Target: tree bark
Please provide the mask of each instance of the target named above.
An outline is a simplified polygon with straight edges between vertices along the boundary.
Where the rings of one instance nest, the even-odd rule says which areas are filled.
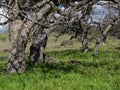
[[[87,38],[88,32],[86,28],[83,32],[82,37],[82,51],[86,53],[88,52],[88,42]]]
[[[94,54],[95,56],[98,55],[98,50],[100,42],[105,38],[109,30],[111,29],[112,25],[113,24],[109,24],[103,33],[102,36],[97,39],[95,45],[94,50]]]
[[[10,32],[9,30],[10,34],[10,47],[9,52],[8,63],[8,67],[6,72],[9,74],[14,73],[23,73],[25,70],[25,63],[24,59],[25,51],[26,46],[29,33],[29,30],[27,26],[23,21],[19,20],[16,20],[10,23],[10,30],[9,28]]]
[[[44,51],[47,43],[48,37],[46,33],[44,31],[43,33],[43,28],[42,27],[37,25],[38,26],[35,26],[33,34],[32,44],[30,48],[30,64],[33,65],[37,62],[42,63],[40,62],[44,62]]]
[[[42,61],[44,64],[45,61],[44,56],[45,58],[44,53],[44,51],[47,43],[48,37],[47,33],[45,33],[44,29],[46,28],[38,25],[35,25],[33,28],[33,35],[32,44],[30,48],[30,57],[29,55],[30,59],[30,64],[33,65],[37,62],[41,63]],[[49,11],[50,11],[54,4],[52,3],[54,2],[49,2],[49,4],[47,0],[44,1],[43,0],[40,4],[38,1],[37,6],[38,7],[40,7],[39,11],[32,15],[37,18],[33,18],[33,20],[36,20],[39,21],[37,20],[41,21],[39,20],[44,21],[42,19],[46,16],[47,16]],[[34,6],[35,8],[37,7],[35,6]]]
[[[16,19],[10,23],[9,35],[10,41],[10,45],[8,61],[8,67],[6,71],[6,73],[10,74],[13,73],[23,73],[25,70],[25,63],[24,58],[25,54],[25,50],[27,43],[28,38],[30,31],[30,29],[34,24],[38,26],[37,32],[34,33],[32,47],[31,45],[31,50],[30,55],[35,56],[38,55],[38,56],[41,55],[38,58],[42,60],[43,58],[43,54],[45,46],[46,46],[47,36],[46,34],[41,32],[41,31],[41,26],[40,26],[34,22],[33,21],[39,22],[38,21],[42,20],[45,14],[48,13],[51,8],[52,4],[52,2],[51,2],[48,4],[47,0],[46,0],[46,4],[42,7],[36,12],[32,12],[31,16],[32,16],[30,21],[27,17],[26,19],[28,11],[29,12],[30,5],[29,0],[23,1],[25,0],[13,0],[12,2],[8,1],[8,5],[12,6],[13,9],[10,9],[9,13],[10,15],[8,16],[12,19]],[[27,13],[26,14],[20,13],[21,9],[22,10]],[[34,61],[36,59],[37,57],[36,58],[34,57]],[[15,9],[15,11],[12,11],[14,10]],[[39,31],[38,28],[39,30],[40,28],[40,31]],[[33,53],[34,55],[32,55]]]
[[[26,17],[24,17],[20,15],[21,8],[22,6],[22,10],[25,9],[27,8],[25,7],[29,7],[30,3],[29,4],[29,0],[8,0],[7,2],[8,6],[10,6],[8,14],[10,19],[14,20],[15,21],[11,21],[9,24],[9,32],[10,46],[9,51],[8,62],[8,66],[6,72],[7,74],[18,73],[23,73],[25,70],[25,63],[24,59],[25,53],[25,49],[26,47],[30,29],[29,27],[31,27],[31,23],[27,21]],[[24,6],[27,5],[29,6]]]

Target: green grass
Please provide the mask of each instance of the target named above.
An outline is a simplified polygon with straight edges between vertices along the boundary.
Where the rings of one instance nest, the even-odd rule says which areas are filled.
[[[8,33],[0,33],[0,40],[5,41],[8,39]]]
[[[0,59],[0,90],[120,90],[120,50],[116,48],[118,47],[118,42],[112,43],[110,39],[106,41],[110,41],[110,43],[103,47],[101,44],[99,50],[99,54],[96,58],[92,55],[93,51],[93,44],[90,45],[90,49],[88,53],[82,53],[79,48],[81,44],[76,40],[72,40],[74,41],[74,46],[76,47],[65,47],[55,48],[60,43],[59,39],[58,42],[54,42],[53,38],[51,38],[48,43],[46,53],[51,56],[62,62],[57,63],[53,63],[39,64],[32,67],[27,66],[26,71],[24,74],[16,75],[18,74],[12,75],[7,75],[4,73],[7,66],[7,56],[5,53],[0,55],[0,57],[2,60]],[[75,60],[79,62],[75,64],[69,62],[70,60]],[[26,54],[26,56],[25,60],[28,61],[28,57],[27,59],[28,54]],[[64,36],[60,38],[60,40],[64,39],[65,36]],[[54,45],[52,44],[55,43]]]

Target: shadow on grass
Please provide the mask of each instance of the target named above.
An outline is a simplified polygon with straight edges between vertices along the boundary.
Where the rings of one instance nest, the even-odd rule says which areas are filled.
[[[118,47],[114,49],[120,50],[120,47]]]
[[[3,57],[5,56],[1,57],[0,58],[0,74],[3,73],[5,73],[5,71],[7,67],[7,57]]]
[[[47,73],[53,71],[57,72],[58,71],[62,72],[67,73],[71,72],[80,73],[82,74],[88,72],[88,74],[91,69],[91,72],[93,68],[93,70],[97,69],[102,68],[106,70],[120,70],[120,64],[118,63],[114,63],[114,58],[115,56],[117,60],[118,59],[119,53],[110,51],[107,51],[107,54],[104,50],[100,50],[99,53],[100,54],[96,57],[92,55],[93,49],[90,49],[88,53],[84,53],[77,49],[75,49],[73,50],[56,51],[48,52],[46,53],[50,55],[56,58],[58,58],[56,59],[60,61],[58,62],[53,63],[49,62],[45,64],[40,64],[36,65],[31,68],[32,67],[28,66],[28,70],[32,70],[32,68],[39,68],[41,72]],[[113,56],[113,60],[108,60],[107,56],[108,56],[111,58]],[[68,57],[67,59],[69,60],[60,60],[64,58],[64,57]],[[89,61],[91,60],[88,58],[92,58],[94,60]],[[70,56],[70,58],[74,58],[76,59],[69,59]],[[113,55],[111,56],[109,56],[109,54]],[[119,59],[118,62],[120,62]],[[75,58],[77,57],[77,59]],[[82,59],[84,60],[81,60]]]
[[[81,53],[85,53],[80,49],[69,49],[65,50],[59,51],[54,51],[46,52],[50,54],[51,53],[57,54],[62,53],[66,53],[71,54],[72,52],[72,54],[77,52]],[[91,47],[88,52],[89,54],[89,52],[93,52],[93,49]]]
[[[2,56],[1,58],[0,56],[0,61],[4,61],[8,59],[7,58],[6,56]]]
[[[55,63],[47,62],[49,63],[42,64],[38,64],[34,66],[26,66],[28,67],[27,70],[28,71],[32,72],[31,71],[35,72],[33,71],[37,72],[35,71],[46,73],[55,73],[59,72],[68,73],[72,72],[82,74],[90,74],[91,71],[95,72],[96,69],[100,69],[100,68],[104,69],[103,68],[109,71],[110,70],[120,70],[120,68],[119,64],[114,65],[109,67],[109,63],[99,62],[100,63],[95,62],[97,63],[93,62],[89,62],[81,61],[74,60],[72,61],[62,61]],[[108,67],[103,67],[106,66]]]
[[[53,73],[58,72],[62,72],[67,73],[71,72],[84,74],[85,73],[89,73],[89,71],[97,69],[102,68],[109,70],[120,70],[120,64],[116,64],[110,61],[109,60],[105,61],[104,60],[100,61],[101,60],[101,56],[104,57],[105,57],[109,54],[108,53],[114,53],[112,52],[105,53],[104,51],[100,51],[100,55],[97,57],[92,56],[93,49],[90,49],[88,53],[83,53],[79,50],[75,49],[74,50],[70,50],[58,51],[47,52],[47,54],[56,58],[57,57],[60,61],[58,62],[48,62],[44,64],[39,64],[32,66],[29,65],[29,61],[28,59],[30,58],[26,57],[26,68],[28,72],[32,72],[36,71],[46,73],[55,72]],[[5,60],[8,58],[4,57],[0,57],[0,73],[3,72],[6,68],[7,64]],[[63,60],[61,61],[61,58],[68,57],[68,56],[76,59],[72,59],[72,60],[68,58],[68,60],[63,61]],[[98,60],[96,61],[98,62],[94,61],[91,61],[87,60],[90,58]],[[82,61],[81,58],[84,58],[85,60],[86,61]],[[28,52],[26,56],[30,55],[28,54]],[[5,63],[1,63],[3,62],[5,61]],[[113,64],[111,67],[111,63]],[[76,56],[77,58],[77,59],[75,58]],[[116,55],[115,53],[114,55]]]

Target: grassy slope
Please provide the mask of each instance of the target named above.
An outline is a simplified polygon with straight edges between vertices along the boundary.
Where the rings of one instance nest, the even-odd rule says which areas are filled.
[[[63,47],[58,47],[60,42],[59,41],[65,38],[69,38],[66,36],[62,36],[57,42],[53,41],[56,40],[53,38],[49,39],[49,42],[47,46],[46,51],[49,55],[59,60],[66,61],[64,62],[54,64],[50,63],[49,63],[42,65],[37,65],[33,67],[28,67],[25,73],[20,75],[6,75],[4,72],[5,69],[7,64],[7,60],[6,62],[7,57],[6,53],[0,52],[0,90],[120,90],[120,50],[114,48],[118,47],[118,43],[116,39],[113,44],[110,39],[107,40],[111,42],[106,45],[107,46],[102,47],[102,45],[100,45],[100,49],[99,56],[97,57],[93,57],[92,55],[93,49],[90,49],[89,53],[86,54],[81,52],[79,49],[81,45],[78,41],[74,40],[74,47],[67,47],[69,46]],[[67,64],[69,63],[65,62],[69,60],[76,60],[80,61],[80,64]],[[26,55],[26,61],[28,60],[27,56],[29,55],[27,53]],[[94,47],[91,43],[90,48]]]

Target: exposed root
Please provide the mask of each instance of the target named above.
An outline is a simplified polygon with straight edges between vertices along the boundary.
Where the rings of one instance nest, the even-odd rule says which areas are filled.
[[[49,55],[44,54],[43,57],[43,63],[50,62],[54,62],[52,63],[56,62],[59,62],[59,60],[54,59],[54,58],[49,56]]]

